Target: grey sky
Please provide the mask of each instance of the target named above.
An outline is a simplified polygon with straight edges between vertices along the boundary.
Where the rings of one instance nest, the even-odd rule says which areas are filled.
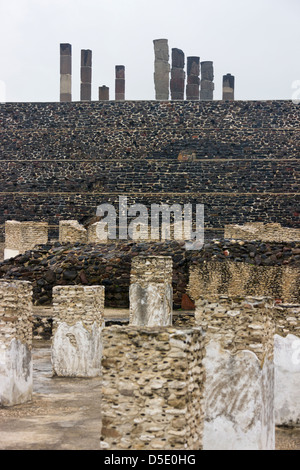
[[[166,38],[169,42],[170,56],[172,47],[182,48],[186,57],[190,55],[200,56],[200,60],[210,60],[214,61],[215,83],[214,99],[221,99],[222,75],[230,72],[236,76],[236,99],[250,100],[271,99],[292,99],[292,83],[300,79],[300,0],[104,0],[0,0],[1,36],[0,57],[1,61],[0,78],[6,85],[6,101],[59,101],[59,43],[64,42],[72,43],[73,63],[73,101],[80,100],[80,49],[91,49],[93,53],[92,100],[98,100],[98,85],[110,86],[110,98],[114,100],[114,65],[126,65],[126,100],[155,99],[153,78],[154,62],[153,39]]]

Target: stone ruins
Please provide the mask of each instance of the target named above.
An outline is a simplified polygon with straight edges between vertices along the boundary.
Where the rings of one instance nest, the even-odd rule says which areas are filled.
[[[299,389],[300,384],[300,247],[298,174],[300,117],[297,107],[290,101],[235,101],[235,76],[228,74],[222,77],[222,101],[214,100],[215,80],[213,62],[172,47],[170,58],[168,39],[154,39],[154,101],[126,101],[125,65],[115,65],[114,100],[109,97],[109,86],[99,86],[97,103],[92,101],[92,50],[81,50],[80,85],[80,102],[72,103],[72,46],[60,43],[60,103],[7,103],[0,106],[2,176],[0,238],[3,248],[3,260],[0,264],[0,407],[30,406],[34,382],[32,349],[42,338],[51,348],[52,378],[67,377],[75,381],[100,378],[101,419],[99,423],[99,450],[272,450],[276,448],[275,433],[277,427],[298,428],[300,423]],[[199,248],[187,249],[188,236],[173,214],[167,224],[162,214],[160,229],[153,234],[146,224],[138,224],[132,213],[119,205],[121,194],[137,212],[162,205],[204,205],[204,242]],[[115,208],[114,238],[103,226],[99,208],[101,204]],[[112,308],[124,316],[108,316]]]

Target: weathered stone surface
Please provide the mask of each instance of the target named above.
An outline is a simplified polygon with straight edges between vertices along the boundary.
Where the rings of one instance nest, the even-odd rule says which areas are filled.
[[[203,341],[201,330],[196,328],[188,330],[162,327],[158,328],[124,327],[112,326],[103,330],[103,359],[102,364],[103,374],[102,397],[102,411],[101,449],[129,449],[134,450],[151,449],[168,450],[173,449],[198,450],[202,448],[203,411],[202,406],[202,391],[204,378],[202,373]]]
[[[94,377],[101,374],[102,341],[101,336],[104,325],[104,304],[105,286],[58,286],[53,289],[53,311],[52,348],[51,352],[52,356],[53,375],[61,376],[86,377]]]
[[[235,78],[235,77],[230,74],[228,74],[223,76],[223,82],[222,99],[225,100],[233,101],[234,99]]]
[[[92,89],[91,85],[92,81],[92,50],[81,50],[81,74],[80,97],[80,101],[91,101],[91,95]]]
[[[109,99],[109,87],[108,87],[104,85],[100,87],[99,87],[98,91],[99,95],[98,94],[99,101],[108,101]]]
[[[5,242],[4,259],[6,259],[32,249],[37,245],[42,244],[46,244],[48,241],[48,231],[49,227],[47,222],[34,222],[32,221],[22,222],[11,220],[5,222]]]
[[[300,229],[295,228],[283,227],[278,223],[274,223],[252,222],[253,223],[248,223],[241,226],[239,225],[225,225],[224,232],[224,238],[228,239],[247,240],[258,240],[270,242],[270,241],[277,242],[297,241],[300,240]]]
[[[125,100],[125,66],[121,65],[117,65],[115,68],[115,100],[117,101],[121,101]]]
[[[187,57],[187,74],[186,97],[187,100],[199,100],[200,96],[200,88],[199,90],[200,80],[199,76],[200,72],[200,57]]]
[[[201,62],[201,79],[200,96],[200,100],[205,101],[213,100],[214,82],[213,84],[214,77],[213,62],[211,61],[205,61]]]
[[[171,77],[170,84],[171,100],[184,100],[185,78],[185,74],[184,69],[185,59],[183,51],[179,49],[173,48],[172,51],[172,60]]]
[[[131,276],[131,281],[129,293],[130,307],[130,324],[137,326],[168,326],[172,324],[173,297],[172,280],[173,274],[172,270],[173,266],[171,257],[146,257],[138,256],[132,259]]]
[[[275,421],[276,425],[291,426],[298,426],[300,423],[300,409],[299,400],[300,378],[300,343],[299,318],[298,320],[298,329],[297,336],[293,334],[287,334],[283,337],[276,334],[275,337],[274,356],[275,370]]]
[[[262,367],[260,362],[254,353],[244,350],[234,355],[220,347],[220,343],[212,339],[207,345],[204,363],[206,379],[204,386],[204,405],[205,415],[203,437],[203,450],[275,450],[274,397],[274,367],[272,362],[267,358]]]
[[[153,41],[154,47],[154,54],[155,58],[154,63],[154,80],[155,94],[156,100],[169,100],[169,79],[170,69],[169,60],[169,56],[168,39],[158,39]]]
[[[11,406],[29,401],[32,397],[32,387],[33,385],[31,348],[32,350],[32,288],[31,283],[24,281],[8,281],[0,280],[0,406]]]
[[[66,43],[62,43],[60,46],[60,102],[68,102],[72,101],[72,48],[71,44]]]

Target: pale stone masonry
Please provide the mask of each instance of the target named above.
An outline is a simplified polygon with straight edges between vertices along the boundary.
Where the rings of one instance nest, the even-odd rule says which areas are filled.
[[[32,347],[32,286],[30,282],[24,281],[10,281],[0,280],[0,406],[11,406],[26,402],[31,400],[32,396],[33,377],[32,372],[32,357],[31,353]]]
[[[104,326],[104,310],[105,290],[105,286],[57,286],[53,288],[53,313],[52,348],[51,353],[52,361],[53,375],[73,377],[91,377],[101,375],[102,336],[102,330]]]
[[[248,263],[229,261],[208,261],[199,266],[191,266],[189,277],[188,292],[191,298],[195,300],[204,293],[208,295],[223,294],[231,296],[244,296],[253,295],[264,296],[266,295],[284,303],[295,304],[299,302],[299,291],[300,281],[299,268],[291,265],[273,266],[262,266],[252,265]]]
[[[78,221],[74,220],[61,220],[59,223],[59,242],[63,244],[64,243],[74,243],[78,242],[83,243],[87,243],[87,231]]]
[[[129,294],[130,306],[130,324],[138,326],[168,326],[172,324],[173,295],[172,282],[173,266],[172,257],[156,256],[137,256],[132,259]]]
[[[213,62],[211,61],[205,61],[201,62],[201,75],[200,96],[200,100],[203,101],[208,101],[213,100],[214,84],[213,79],[214,81],[214,73]]]
[[[203,356],[203,335],[201,329],[178,329],[170,327],[127,327],[114,326],[103,329],[103,357],[102,364],[103,378],[101,411],[102,415],[102,424],[100,446],[101,450],[202,450],[203,411],[202,404],[202,394],[204,377],[202,364]]]
[[[13,220],[5,221],[5,241],[4,260],[15,256],[28,250],[32,250],[36,245],[48,243],[48,222],[41,222],[27,221],[21,222]]]
[[[86,50],[81,50],[81,65],[80,74],[81,78],[80,91],[80,101],[91,101],[92,85],[92,51],[88,49]]]
[[[60,46],[60,102],[72,102],[72,48],[71,44],[66,43],[62,43]]]
[[[169,85],[170,77],[169,52],[168,39],[157,39],[153,40],[154,48],[154,54],[155,58],[154,63],[154,76],[155,98],[157,100],[169,100]]]
[[[203,438],[203,449],[208,450],[273,450],[275,445],[274,392],[274,362],[273,357],[274,343],[273,300],[263,297],[229,297],[224,295],[203,297],[202,294],[196,302],[195,323],[205,331],[205,353],[204,366],[206,378],[204,388],[204,410],[205,414]]]
[[[123,65],[116,65],[115,68],[115,100],[118,101],[124,101],[125,99],[125,66]]]
[[[225,225],[224,232],[224,239],[251,240],[255,240],[281,242],[296,241],[300,241],[300,229],[286,227],[282,227],[280,223],[276,223],[253,222],[242,225]]]

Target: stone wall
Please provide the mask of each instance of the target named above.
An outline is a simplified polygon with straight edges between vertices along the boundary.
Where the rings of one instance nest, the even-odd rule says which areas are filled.
[[[4,258],[8,258],[11,256],[15,256],[20,253],[24,253],[28,250],[33,249],[36,245],[48,243],[48,222],[35,222],[29,221],[21,222],[12,220],[14,221],[6,221],[5,226],[5,241]]]
[[[263,296],[269,296],[281,302],[292,303],[298,303],[300,300],[300,271],[298,266],[281,265],[269,266],[259,266],[246,263],[227,261],[221,263],[217,261],[209,261],[199,265],[191,265],[188,292],[190,296],[194,301],[204,293],[208,298],[211,295],[223,294],[234,296],[246,296],[250,295]]]
[[[119,194],[127,194],[129,204],[136,202],[144,204],[149,208],[151,203],[203,203],[205,207],[205,224],[207,228],[223,229],[224,225],[261,221],[276,222],[288,227],[299,228],[299,183],[297,178],[300,135],[298,107],[289,101],[235,102],[213,101],[144,101],[102,102],[45,103],[7,103],[0,106],[1,138],[0,158],[2,162],[1,190],[0,194],[2,237],[6,220],[43,220],[58,228],[59,220],[76,219],[82,224],[87,218],[96,215],[96,207],[102,203],[117,204]],[[181,153],[194,154],[192,161],[180,161]]]
[[[101,448],[112,450],[116,449],[133,450],[200,450],[202,446],[203,417],[202,394],[204,377],[202,365],[203,353],[203,337],[200,329],[189,330],[163,327],[147,328],[111,326],[103,329],[103,357],[102,364],[103,378],[101,410],[102,414]]]
[[[225,226],[224,233],[224,239],[251,240],[259,240],[269,242],[271,241],[276,242],[296,241],[300,240],[300,229],[294,229],[283,227],[279,224],[275,223],[269,224],[265,224],[262,222],[258,222],[254,223],[249,223],[242,226],[236,225],[231,225]]]
[[[173,241],[145,243],[121,241],[100,244],[70,244],[62,245],[57,243],[41,246],[35,251],[30,251],[0,264],[0,278],[10,279],[29,280],[33,282],[33,296],[35,305],[49,305],[52,301],[52,288],[57,285],[104,285],[106,289],[105,299],[107,307],[128,308],[131,261],[137,255],[152,256],[171,256],[173,263],[173,309],[179,309],[186,304],[190,269],[192,278],[195,271],[195,282],[209,291],[209,286],[214,275],[214,285],[222,288],[222,293],[234,292],[234,286],[241,287],[249,282],[249,295],[260,293],[253,288],[261,282],[266,286],[265,270],[271,273],[268,292],[278,300],[299,304],[299,288],[300,242],[279,243],[239,242],[220,240],[212,240],[205,243],[203,249],[196,251],[186,251],[184,243]],[[207,268],[209,262],[215,263],[215,270]],[[254,274],[254,267],[259,267],[259,275]],[[286,293],[290,300],[285,300],[282,293]],[[189,297],[193,296],[192,287]]]

